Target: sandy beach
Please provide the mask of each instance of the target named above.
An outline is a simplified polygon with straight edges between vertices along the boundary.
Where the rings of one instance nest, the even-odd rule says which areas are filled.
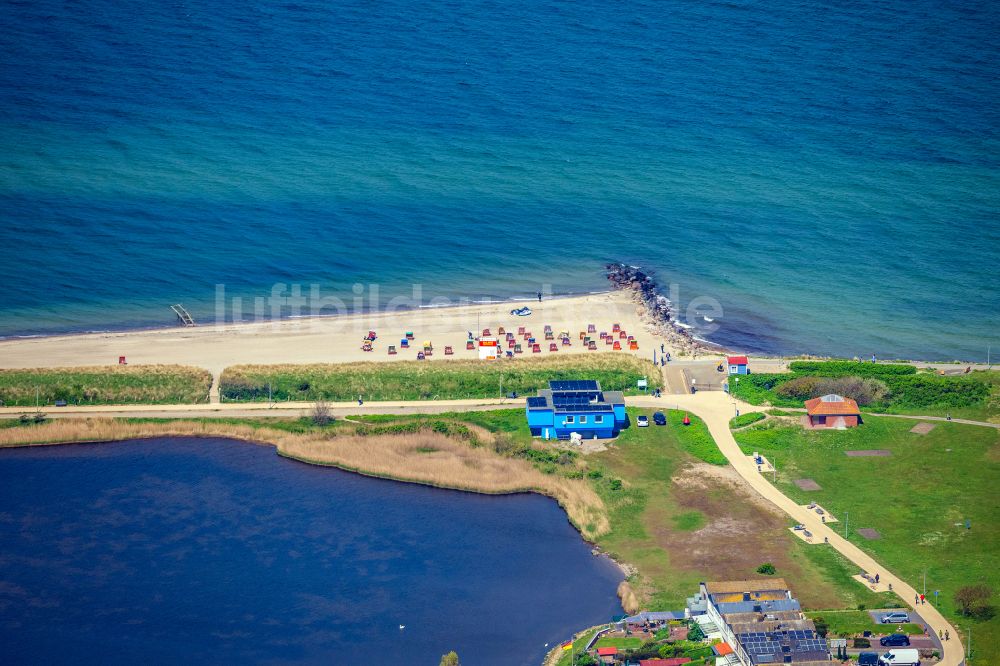
[[[537,335],[543,351],[533,355],[525,345],[525,357],[584,351],[578,333],[594,323],[598,332],[611,330],[616,322],[639,342],[639,351],[615,351],[601,340],[596,353],[632,353],[649,359],[662,343],[674,355],[678,351],[665,339],[652,333],[641,308],[626,291],[561,298],[529,303],[534,313],[527,317],[512,316],[509,310],[522,304],[509,302],[376,313],[219,325],[207,324],[191,327],[0,340],[0,368],[64,367],[117,364],[120,356],[125,356],[129,364],[178,364],[202,367],[217,375],[227,366],[238,364],[305,363],[413,360],[424,341],[432,341],[435,352],[428,360],[438,362],[453,358],[475,358],[478,352],[465,349],[469,330],[478,336],[486,327],[495,335],[500,326],[515,333],[521,325]],[[551,325],[554,331],[569,330],[573,345],[551,353],[542,333],[545,325]],[[362,351],[362,338],[372,329],[379,335],[371,352]],[[414,333],[413,349],[400,349],[400,339],[408,330]],[[388,355],[389,344],[396,345],[399,354]],[[444,355],[446,345],[453,346],[454,356]]]

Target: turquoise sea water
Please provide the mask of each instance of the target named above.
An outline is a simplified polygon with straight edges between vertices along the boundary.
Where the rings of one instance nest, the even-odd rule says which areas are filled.
[[[267,296],[274,283],[319,284],[324,294],[353,298],[353,285],[379,285],[377,303],[422,285],[424,297],[511,297],[546,289],[564,293],[604,289],[603,262],[624,261],[655,271],[662,284],[678,284],[681,313],[692,298],[712,297],[724,308],[710,339],[752,351],[980,359],[991,342],[999,347],[1000,202],[998,72],[1000,5],[988,2],[641,2],[369,3],[39,2],[7,2],[0,40],[0,336],[171,324],[170,303],[183,302],[200,320],[213,319],[217,283],[231,296]]]

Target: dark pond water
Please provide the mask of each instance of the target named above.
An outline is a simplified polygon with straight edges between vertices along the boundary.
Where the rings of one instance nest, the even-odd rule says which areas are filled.
[[[0,663],[222,663],[437,664],[441,654],[455,648],[466,664],[538,664],[550,644],[566,638],[574,629],[599,622],[622,610],[614,593],[622,574],[606,559],[594,557],[554,501],[535,495],[491,497],[373,479],[278,458],[272,449],[226,440],[159,439],[107,444],[0,450]]]

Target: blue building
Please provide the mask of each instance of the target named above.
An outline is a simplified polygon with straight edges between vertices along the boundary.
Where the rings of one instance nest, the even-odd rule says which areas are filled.
[[[748,367],[748,358],[745,356],[731,356],[727,357],[728,371],[728,375],[745,375],[749,374]]]
[[[573,431],[585,438],[612,438],[626,425],[624,394],[619,391],[602,391],[599,382],[592,380],[563,380],[550,382],[550,389],[540,390],[538,396],[527,398],[526,416],[532,435],[546,438],[569,439]]]

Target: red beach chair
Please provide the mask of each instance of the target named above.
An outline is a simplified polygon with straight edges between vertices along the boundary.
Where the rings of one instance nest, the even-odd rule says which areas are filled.
[[[557,344],[553,342],[554,343],[550,343],[549,350],[551,352],[557,352],[559,348]]]
[[[614,323],[612,329],[612,331],[618,333],[621,329],[621,325],[618,323]]]
[[[472,340],[468,340],[466,346],[467,350],[474,350],[475,348],[474,342]]]
[[[621,345],[619,341],[614,341],[613,346],[613,350],[620,350],[622,349]]]
[[[615,342],[612,336],[611,337],[610,335],[605,338],[604,338],[606,345],[612,345],[613,342]]]
[[[444,352],[445,355],[453,355],[453,350],[452,346],[446,346]]]
[[[595,333],[596,331],[596,326],[593,324],[588,324],[587,331],[589,333]]]
[[[541,348],[539,344],[533,344],[532,347],[532,353],[539,353],[541,352]]]
[[[518,328],[518,335],[522,335],[526,332],[526,328],[522,326]]]
[[[508,348],[514,348],[516,344],[514,339],[508,339]]]
[[[619,339],[627,339],[627,333],[624,331],[620,331],[619,335]]]
[[[629,349],[633,351],[635,351],[639,349],[639,347],[637,341],[633,340],[632,339],[629,343]]]
[[[486,328],[482,330],[482,336],[487,337],[491,335],[490,330],[489,328]]]

